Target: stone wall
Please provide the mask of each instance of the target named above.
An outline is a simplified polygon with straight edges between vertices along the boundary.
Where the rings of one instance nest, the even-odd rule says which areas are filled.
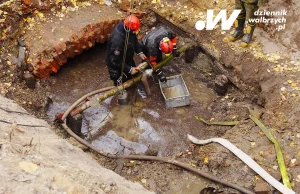
[[[66,63],[68,59],[80,54],[84,51],[92,47],[97,43],[105,43],[111,32],[118,23],[123,20],[123,14],[116,9],[107,6],[95,5],[66,14],[63,18],[56,17],[49,19],[45,22],[38,24],[28,31],[25,36],[25,43],[30,52],[29,55],[30,62],[33,67],[33,74],[39,78],[45,78],[58,71],[62,65]]]

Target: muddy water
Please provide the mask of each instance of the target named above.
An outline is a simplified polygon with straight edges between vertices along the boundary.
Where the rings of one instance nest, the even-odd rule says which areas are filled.
[[[158,149],[160,157],[177,153],[186,148],[186,140],[182,137],[189,132],[182,129],[194,124],[187,119],[192,116],[189,110],[191,106],[166,109],[163,98],[158,86],[152,83],[151,88],[154,95],[145,99],[135,95],[136,90],[132,88],[129,94],[129,105],[123,106],[116,105],[116,98],[112,97],[107,99],[99,105],[90,108],[83,112],[82,132],[91,143],[101,149],[107,152],[118,153],[145,153],[149,146]],[[62,112],[80,97],[94,90],[105,87],[112,84],[109,78],[105,62],[105,46],[99,45],[87,51],[81,55],[69,60],[53,78],[55,81],[51,88],[51,94],[53,103],[49,106],[47,113],[50,119],[54,120],[56,114]],[[214,93],[202,83],[194,79],[192,74],[184,73],[183,77],[190,93],[190,98],[192,99],[192,107],[197,106],[193,102],[197,102],[202,108],[208,105],[215,97]],[[171,91],[170,96],[175,93]],[[135,103],[141,104],[138,107]]]
[[[152,94],[145,99],[135,94],[135,88],[129,89],[129,104],[125,106],[121,106],[117,105],[115,97],[108,98],[98,106],[94,106],[83,112],[83,120],[81,132],[86,135],[86,140],[105,152],[123,154],[138,154],[145,153],[149,147],[157,150],[159,156],[168,156],[172,157],[179,152],[187,150],[189,143],[186,139],[186,134],[196,134],[206,133],[201,131],[195,123],[194,116],[197,114],[205,115],[207,106],[214,100],[215,94],[202,83],[194,79],[194,74],[181,72],[190,93],[191,102],[190,106],[174,108],[166,108],[164,100],[158,85],[150,81]],[[55,80],[51,88],[51,96],[53,103],[50,104],[47,113],[52,121],[57,113],[62,113],[69,106],[82,96],[94,90],[112,85],[108,75],[104,59],[105,55],[105,47],[100,45],[86,51],[81,55],[69,60],[56,75],[50,78]],[[175,181],[177,183],[171,186],[170,193],[187,193],[191,194],[199,192],[204,186],[199,183],[200,179],[196,177],[195,179]]]

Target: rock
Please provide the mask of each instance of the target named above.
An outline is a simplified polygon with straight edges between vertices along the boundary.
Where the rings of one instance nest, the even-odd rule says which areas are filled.
[[[126,10],[130,9],[130,2],[127,0],[123,0],[120,4],[120,9],[124,11],[128,11]]]
[[[104,188],[104,192],[108,193],[109,192],[112,190],[111,186],[107,185],[109,186],[107,186]]]
[[[21,46],[19,48],[18,60],[17,63],[18,68],[21,68],[23,64],[25,59],[25,56],[26,48]]]
[[[200,194],[209,194],[220,193],[217,191],[218,190],[212,187],[208,187],[203,189],[200,191]]]
[[[104,2],[107,6],[111,6],[112,5],[112,1],[110,0],[103,0]]]
[[[145,153],[145,155],[152,156],[157,156],[159,151],[157,149],[149,148],[148,149]]]
[[[262,107],[265,107],[266,102],[266,98],[263,96],[259,96],[257,102],[258,105]]]
[[[18,58],[15,56],[11,56],[7,59],[9,59],[9,62],[10,60],[12,64],[17,64],[18,62]]]
[[[132,163],[125,163],[124,166],[129,167],[133,167],[135,165]]]
[[[228,86],[228,78],[224,75],[217,75],[215,81],[215,90],[218,95],[224,96],[226,94]]]
[[[194,58],[195,58],[195,46],[192,46],[191,48],[185,51],[185,53],[184,58],[186,63],[192,63]]]
[[[270,186],[265,182],[257,182],[255,187],[254,190],[255,194],[271,194],[270,190]]]
[[[69,128],[76,134],[82,137],[83,136],[81,132],[82,123],[82,119],[83,119],[81,114],[78,114],[73,117],[69,115],[67,116],[66,123]]]
[[[281,173],[278,171],[274,171],[276,170],[270,172],[271,177],[272,175],[276,180],[280,181],[281,179]]]
[[[133,170],[134,173],[138,173],[139,170],[136,166]]]
[[[32,74],[28,73],[25,73],[24,76],[23,75],[25,81],[28,88],[33,89],[35,88],[36,82],[35,78]]]
[[[117,159],[116,163],[117,161],[117,165],[114,171],[118,174],[121,174],[122,170],[124,165],[125,159]]]

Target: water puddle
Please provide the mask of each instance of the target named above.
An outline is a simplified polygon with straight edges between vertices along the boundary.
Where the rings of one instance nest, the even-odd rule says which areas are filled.
[[[117,105],[112,108],[110,106],[114,97],[110,97],[97,106],[93,106],[89,108],[82,113],[83,118],[81,131],[84,135],[86,140],[101,150],[109,153],[128,154],[141,154],[146,152],[149,146],[153,144],[158,145],[162,143],[163,139],[147,120],[140,116],[144,112],[154,118],[158,118],[160,117],[159,113],[153,110],[139,108],[133,110],[131,105],[121,106]],[[53,121],[56,115],[64,112],[72,103],[66,102],[61,102],[62,98],[59,96],[55,96],[52,100],[53,102],[49,104],[47,112],[49,119]],[[98,96],[94,96],[92,100],[95,98]]]
[[[101,150],[111,153],[126,154],[138,154],[145,153],[148,148],[150,143],[154,143],[159,144],[162,139],[148,122],[140,118],[135,121],[137,122],[135,127],[127,131],[120,129],[116,128],[112,128],[104,135],[97,138],[92,141],[92,144]]]
[[[139,154],[144,153],[146,152],[148,148],[146,145],[139,143],[129,141],[117,135],[114,131],[111,130],[107,132],[108,133],[104,136],[102,136],[92,142],[92,144],[101,150],[102,150],[109,153],[116,154],[130,154],[134,153]]]
[[[106,134],[100,133],[91,138],[92,144],[102,150],[107,152],[132,154],[145,153],[147,150],[150,144],[159,144],[162,142],[162,138],[151,125],[151,124],[141,117],[140,117],[141,111],[134,110],[134,116],[131,115],[132,109],[133,108],[129,105],[125,106],[117,106],[112,109],[109,114],[109,119],[105,120],[102,124],[107,132]],[[154,115],[155,118],[159,116],[154,110],[145,109],[148,113]],[[110,145],[113,141],[115,145]],[[136,113],[140,112],[139,114]]]
[[[63,113],[64,113],[64,112],[71,104],[69,103],[57,101],[54,99],[52,99],[53,102],[49,104],[48,108],[46,112],[47,115],[50,120],[50,121],[54,121],[56,117],[56,115]]]
[[[107,108],[108,107],[102,106],[98,106],[100,107],[91,107],[82,113],[83,117],[83,121],[81,131],[86,137],[92,137],[96,134],[98,133],[98,132],[103,126],[112,116],[112,115]]]

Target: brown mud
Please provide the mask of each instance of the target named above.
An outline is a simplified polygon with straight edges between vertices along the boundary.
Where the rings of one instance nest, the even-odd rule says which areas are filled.
[[[183,57],[175,59],[168,64],[164,69],[168,76],[182,74],[190,93],[191,101],[191,106],[170,109],[166,109],[157,81],[149,79],[153,95],[145,99],[136,94],[135,86],[129,90],[129,106],[117,106],[115,97],[102,102],[100,106],[92,107],[83,113],[84,119],[82,131],[87,135],[87,139],[99,148],[112,153],[145,153],[150,148],[160,156],[168,156],[182,161],[225,180],[252,189],[260,178],[251,170],[227,150],[220,146],[213,144],[200,147],[192,145],[186,138],[187,133],[202,139],[213,137],[222,137],[229,140],[248,154],[276,178],[280,180],[280,176],[275,151],[273,146],[249,118],[248,106],[258,107],[265,112],[262,117],[263,122],[270,128],[282,147],[291,180],[295,191],[300,192],[299,143],[300,134],[299,121],[299,93],[291,83],[299,84],[296,79],[300,72],[287,69],[297,67],[297,46],[300,41],[292,36],[297,30],[297,26],[277,34],[259,27],[255,33],[253,45],[246,49],[239,48],[239,43],[227,43],[223,41],[226,36],[221,30],[200,33],[193,28],[194,20],[187,18],[197,11],[202,12],[213,5],[209,2],[192,4],[191,1],[177,1],[180,5],[173,5],[171,1],[164,1],[159,4],[152,5],[152,9],[156,7],[161,15],[180,27],[194,35],[193,40],[197,41],[209,53],[223,64],[240,88],[230,84],[227,94],[223,96],[217,96],[213,90],[215,74],[212,59],[204,53],[199,53],[191,64],[185,63]],[[98,45],[68,61],[59,72],[48,79],[39,80],[36,89],[30,91],[23,82],[19,82],[15,66],[7,64],[16,54],[13,49],[2,52],[0,65],[1,73],[1,91],[3,95],[14,100],[30,112],[51,122],[57,113],[61,113],[70,105],[83,95],[94,90],[112,85],[104,61],[105,45]],[[133,181],[139,181],[148,189],[160,193],[179,193],[196,194],[205,186],[210,185],[218,188],[226,193],[236,192],[210,182],[174,166],[151,162],[127,161],[119,161],[94,156],[102,165]],[[236,127],[208,126],[195,119],[196,115],[212,121],[226,121],[237,120],[242,121]],[[225,4],[233,10],[233,2],[217,1],[218,8],[223,8]],[[186,38],[179,36],[179,45],[184,43]],[[283,2],[281,6],[291,8],[289,2]],[[289,39],[293,44],[287,43],[286,34],[293,37]],[[177,9],[177,15],[169,15]],[[294,20],[290,21],[287,25],[291,27]],[[6,42],[8,48],[15,47]],[[297,16],[295,7],[292,15]],[[10,57],[2,53],[12,53]],[[142,21],[146,23],[147,15]],[[275,7],[270,3],[269,8]],[[279,64],[284,70],[280,71]],[[63,134],[64,139],[69,137]],[[257,46],[258,41],[262,47]]]

